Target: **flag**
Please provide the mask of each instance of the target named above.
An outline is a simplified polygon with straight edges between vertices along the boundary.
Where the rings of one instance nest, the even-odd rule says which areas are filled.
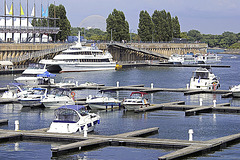
[[[6,3],[6,14],[9,14],[8,8]]]
[[[35,17],[35,6],[34,4],[31,15],[33,17]]]
[[[12,3],[9,13],[9,15],[13,15],[13,5]]]
[[[21,15],[24,15],[24,13],[21,3],[20,5]]]
[[[48,17],[48,6],[45,12],[45,15],[43,16]]]
[[[45,16],[44,10],[42,6],[42,17]]]

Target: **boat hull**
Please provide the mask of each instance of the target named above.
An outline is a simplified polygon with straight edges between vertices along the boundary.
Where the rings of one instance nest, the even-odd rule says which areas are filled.
[[[59,72],[81,72],[92,71],[109,70],[115,70],[116,64],[115,62],[109,62],[103,63],[93,62],[91,63],[87,63],[71,64],[60,64],[60,67],[63,69]]]
[[[144,108],[150,105],[140,104],[124,104],[124,108],[127,110],[132,111],[142,108]]]
[[[75,102],[73,101],[44,101],[42,102],[44,106],[44,107],[49,108],[56,108],[66,105],[75,105]]]
[[[238,98],[240,98],[240,91],[233,91],[232,93],[233,97]]]

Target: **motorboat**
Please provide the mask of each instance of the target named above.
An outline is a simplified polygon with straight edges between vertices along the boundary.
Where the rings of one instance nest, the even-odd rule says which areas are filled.
[[[93,44],[90,46],[82,46],[81,41],[80,43],[80,38],[78,38],[79,40],[76,44],[72,46],[68,49],[63,51],[59,54],[55,56],[52,60],[48,60],[44,59],[39,62],[40,63],[45,64],[51,68],[51,65],[60,66],[61,70],[60,72],[76,72],[89,71],[110,70],[114,70],[116,65],[116,63],[113,59],[112,55],[108,52],[104,52],[101,50],[97,48],[95,44]]]
[[[55,83],[55,86],[58,87],[63,88],[67,88],[76,86],[76,82],[74,77],[64,77],[59,83]]]
[[[75,96],[75,94],[73,91],[72,93],[70,89],[59,88],[56,88],[52,89],[50,93],[45,96],[41,101],[45,107],[56,108],[60,107],[64,105],[75,105],[75,103],[73,94],[73,92]]]
[[[192,52],[188,53],[184,55],[183,56],[183,60],[182,64],[196,64],[197,62],[196,58]]]
[[[91,95],[90,95],[86,98],[86,102],[92,110],[93,109],[100,109],[104,110],[116,108],[121,106],[121,101],[114,98],[109,95],[102,92],[101,94]]]
[[[182,55],[177,54],[173,54],[169,57],[168,61],[169,63],[178,64],[182,64],[184,60]]]
[[[11,84],[7,85],[8,90],[4,92],[1,98],[6,99],[18,100],[16,99],[21,96],[22,93],[23,95],[23,88],[21,86],[25,84],[17,83],[9,83]]]
[[[37,85],[44,84],[48,83],[49,79],[49,77],[45,77],[39,76],[38,75],[42,74],[47,71],[46,66],[47,65],[41,64],[29,64],[28,68],[25,70],[24,71],[21,76],[14,79],[16,82],[25,84],[26,85],[32,86]]]
[[[55,118],[51,124],[49,130],[46,132],[61,133],[72,133],[83,132],[84,129],[87,129],[87,132],[89,132],[93,131],[96,125],[100,123],[100,116],[94,113],[89,113],[85,106],[77,105],[64,105],[64,106],[57,108],[54,112],[54,116]]]
[[[229,88],[231,89],[228,89],[232,92],[232,96],[236,98],[240,98],[240,84],[238,85],[236,85]]]
[[[47,89],[45,88],[29,88],[28,90],[24,91],[24,95],[23,93],[19,98],[18,96],[18,100],[23,106],[24,107],[38,107],[43,105],[41,101],[46,97],[47,93]]]
[[[211,90],[215,90],[219,88],[220,86],[219,80],[217,76],[216,76],[212,73],[210,67],[209,69],[200,67],[201,68],[197,68],[192,74],[192,76],[190,80],[190,89],[194,89]]]
[[[124,108],[127,110],[134,110],[150,106],[150,104],[148,100],[149,99],[144,98],[144,95],[148,94],[144,92],[132,92],[129,98],[124,99],[122,105],[123,103]]]
[[[196,53],[195,57],[196,57],[198,65],[199,64],[204,64],[217,63],[221,62],[221,58],[223,57],[217,55],[217,54],[210,53],[204,54],[203,55],[199,53]]]
[[[99,84],[92,82],[85,82],[85,83],[78,85],[81,86],[97,86]]]

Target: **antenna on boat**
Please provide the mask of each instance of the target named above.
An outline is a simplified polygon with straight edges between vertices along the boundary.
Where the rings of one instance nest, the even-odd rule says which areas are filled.
[[[78,33],[78,43],[81,43],[80,36],[80,30]]]

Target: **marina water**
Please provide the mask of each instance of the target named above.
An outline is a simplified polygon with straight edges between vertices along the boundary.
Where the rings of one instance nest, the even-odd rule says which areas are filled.
[[[116,110],[112,111],[97,111],[101,117],[101,121],[92,134],[103,135],[112,135],[153,127],[159,127],[159,133],[150,137],[152,138],[188,140],[188,129],[194,129],[193,140],[203,141],[221,137],[233,134],[240,133],[240,114],[223,114],[203,113],[200,115],[186,117],[184,111],[164,111],[160,110],[143,113],[126,112],[122,110]],[[107,71],[68,73],[57,74],[55,81],[59,82],[64,77],[73,77],[77,80],[79,84],[87,82],[94,82],[100,84],[104,84],[107,86],[116,86],[117,80],[121,86],[143,84],[148,88],[153,83],[154,87],[167,88],[185,88],[187,83],[189,83],[192,72],[197,68],[185,67],[187,68],[161,67],[141,67],[139,68],[131,68],[114,71]],[[79,152],[61,156],[57,159],[63,159],[106,160],[139,159],[156,160],[157,158],[175,150],[172,149],[159,149],[141,148],[118,146],[109,146],[107,147],[94,149],[89,151]],[[9,119],[9,124],[4,126],[0,126],[0,129],[5,129],[14,130],[14,121],[19,119],[20,125],[20,130],[31,130],[49,127],[54,117],[53,113],[54,109],[42,108],[24,108],[19,104],[0,104],[0,119]],[[25,141],[17,141],[17,142],[0,143],[0,159],[51,159],[51,147],[63,144],[59,142]],[[213,100],[217,100],[217,103],[225,103],[230,102],[232,106],[240,107],[240,99],[223,98],[218,94],[200,94],[184,96],[183,93],[163,92],[158,92],[148,95],[151,103],[160,103],[180,101],[185,101],[187,105],[199,105],[199,99],[202,98],[204,106],[213,105]],[[236,85],[240,83],[240,72],[239,68],[240,60],[240,55],[223,55],[221,65],[230,65],[230,68],[212,68],[213,73],[220,78],[221,89],[228,90],[230,85]],[[212,159],[227,160],[240,158],[240,144],[236,144],[222,150],[197,157],[191,157],[187,159],[197,159],[201,160]],[[4,87],[18,75],[0,75],[0,87]],[[76,98],[84,98],[90,94],[95,94],[99,91],[93,90],[80,90],[76,92]],[[117,97],[122,100],[130,95],[130,91],[109,92],[113,97]]]

